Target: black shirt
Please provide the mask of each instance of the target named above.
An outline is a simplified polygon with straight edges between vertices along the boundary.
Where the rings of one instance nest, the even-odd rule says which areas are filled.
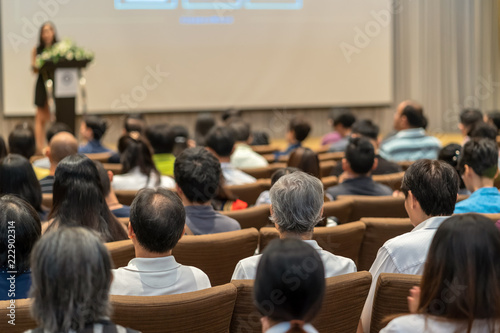
[[[338,185],[328,188],[326,192],[332,196],[334,200],[340,195],[354,195],[377,196],[387,196],[392,195],[393,191],[390,187],[373,181],[371,177],[363,176],[358,178],[347,179],[342,183]]]

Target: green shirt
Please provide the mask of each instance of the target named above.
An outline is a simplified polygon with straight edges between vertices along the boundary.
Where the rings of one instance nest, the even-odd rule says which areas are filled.
[[[155,165],[159,172],[163,175],[169,176],[173,176],[174,174],[174,167],[175,157],[173,154],[169,154],[165,153],[166,154],[154,154],[153,156],[153,160]]]

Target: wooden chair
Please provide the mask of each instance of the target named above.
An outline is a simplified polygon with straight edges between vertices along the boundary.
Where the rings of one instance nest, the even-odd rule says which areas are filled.
[[[126,240],[104,243],[110,253],[112,259],[114,264],[114,268],[124,267],[128,265],[129,261],[135,258],[135,250],[133,245],[132,240],[128,239]]]
[[[333,277],[326,279],[326,286],[325,295],[320,312],[312,322],[312,325],[320,332],[342,333],[349,332],[356,332],[360,317],[372,280],[370,272],[359,272]],[[235,285],[237,289],[237,297],[231,322],[230,332],[260,333],[262,330],[260,320],[261,315],[253,303],[253,280],[235,280],[230,283]]]
[[[337,161],[341,161],[344,157],[345,156],[344,152],[328,152],[326,153],[317,155],[320,161],[320,162],[325,161],[330,161],[328,160]]]
[[[323,176],[321,180],[323,184],[325,190],[333,186],[338,185],[338,177],[336,176],[325,176],[324,178]]]
[[[337,162],[333,160],[328,160],[324,161],[321,161],[320,164],[320,176],[323,177],[321,178],[330,176],[332,170],[337,164]]]
[[[115,193],[118,200],[121,204],[130,206],[132,203],[138,191],[136,190],[115,190]]]
[[[241,200],[246,202],[250,205],[254,205],[258,198],[261,193],[266,190],[270,190],[270,181],[265,180],[258,180],[257,182],[249,184],[239,185],[226,186],[228,190],[229,190],[237,197]]]
[[[110,298],[113,309],[112,321],[125,327],[129,327],[145,333],[163,333],[170,332],[174,333],[209,332],[228,332],[236,299],[237,291],[234,285],[228,283],[224,285],[194,292],[173,295],[157,296],[122,296],[112,295]]]
[[[417,275],[398,274],[388,273],[382,273],[379,277],[377,283],[376,291],[375,291],[370,329],[370,333],[377,333],[387,325],[386,319],[390,316],[395,315],[409,313],[407,298],[410,289],[414,286],[420,286],[421,276]]]
[[[396,163],[404,170],[402,171],[405,171],[415,162],[413,161],[401,161],[399,162]]]
[[[272,145],[258,145],[256,146],[251,146],[252,150],[257,153],[263,155],[268,154],[272,154],[279,149],[276,146]]]
[[[363,240],[361,246],[358,264],[358,270],[369,270],[375,259],[378,251],[387,240],[411,231],[414,227],[410,222],[409,218],[404,219],[400,218],[362,218],[361,220],[365,225],[366,227]]]
[[[247,169],[240,169],[244,172],[253,177],[257,179],[270,178],[271,178],[272,171],[273,172],[271,167],[270,166],[266,166],[266,167],[255,168]]]
[[[337,197],[337,200],[342,200],[349,199],[353,201],[353,206],[352,213],[349,219],[351,221],[357,221],[364,217],[383,217],[406,218],[408,215],[404,206],[405,197],[379,196],[359,196],[343,195]]]
[[[315,153],[319,155],[322,154],[328,153],[329,147],[330,146],[320,146],[322,147],[312,149]]]
[[[325,250],[337,255],[349,258],[353,260],[357,264],[359,257],[361,245],[363,240],[366,226],[361,222],[355,222],[333,227],[315,227],[313,235],[313,239],[317,241],[318,245]],[[270,241],[279,238],[279,232],[273,227],[268,227],[260,229],[259,246],[259,253],[263,251]]]
[[[118,175],[122,173],[122,168],[123,168],[122,164],[116,163],[102,163],[105,170],[112,171],[114,175]]]
[[[340,200],[328,202],[325,202],[323,206],[323,215],[325,218],[330,217],[336,217],[339,224],[343,224],[351,221],[350,217],[351,218],[354,201],[347,199],[343,199],[345,200]]]
[[[98,161],[102,163],[103,163],[107,162],[112,155],[112,153],[110,152],[103,152],[105,153],[84,154],[89,158],[94,161]]]
[[[266,204],[267,205],[261,205],[241,210],[231,211],[225,211],[221,212],[222,214],[232,218],[238,221],[242,229],[250,228],[254,228],[259,229],[268,225],[272,222],[269,220],[270,214],[270,205]]]
[[[259,233],[255,228],[250,228],[242,230],[208,235],[188,236],[183,236],[173,250],[173,254],[178,262],[182,264],[196,267],[202,270],[209,276],[212,286],[228,283],[231,279],[234,270],[238,261],[253,255],[257,249]]]
[[[53,194],[51,193],[43,193],[42,196],[42,205],[47,208],[50,209],[52,208],[53,202]]]
[[[16,299],[15,302],[15,326],[7,322],[14,318],[9,317],[10,311],[9,307],[11,303],[8,301],[0,301],[0,315],[2,319],[0,322],[0,332],[19,333],[25,332],[25,331],[36,328],[38,326],[34,320],[31,316],[30,310],[31,304],[31,299]]]
[[[373,175],[372,177],[374,181],[385,185],[390,187],[393,191],[398,190],[400,190],[402,181],[405,173],[401,172],[399,173],[380,175]]]

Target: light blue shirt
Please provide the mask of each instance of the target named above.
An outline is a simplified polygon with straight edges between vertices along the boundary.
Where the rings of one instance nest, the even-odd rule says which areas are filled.
[[[485,187],[477,190],[471,194],[469,198],[457,203],[455,207],[454,214],[471,213],[480,213],[485,214],[492,213],[490,214],[500,213],[500,193],[496,187]]]
[[[421,159],[437,159],[441,146],[440,140],[432,136],[428,136],[423,128],[402,130],[382,143],[379,153],[381,157],[391,161],[415,161]]]

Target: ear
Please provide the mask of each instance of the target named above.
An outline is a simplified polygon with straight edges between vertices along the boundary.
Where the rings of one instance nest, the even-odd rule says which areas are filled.
[[[464,172],[462,176],[463,177],[469,177],[471,172],[472,171],[473,171],[469,165],[465,164],[464,167]]]
[[[497,171],[496,171],[494,179],[496,179],[499,175],[499,170],[497,167]]]
[[[408,196],[409,202],[410,204],[412,209],[416,209],[419,205],[418,201],[417,200],[411,191],[410,189],[408,192]]]
[[[112,183],[114,175],[112,171],[110,170],[108,170],[107,173],[110,183]]]
[[[378,158],[375,158],[374,161],[373,165],[371,170],[373,171],[374,170],[378,167]]]
[[[351,171],[350,165],[346,158],[343,158],[341,164],[342,162],[342,167],[343,171],[349,172],[350,171]]]
[[[134,231],[133,230],[131,223],[129,221],[128,228],[128,237],[131,239],[135,238],[136,236]]]
[[[50,161],[51,157],[51,153],[50,146],[47,146],[44,150],[44,155],[48,158],[49,158]]]

